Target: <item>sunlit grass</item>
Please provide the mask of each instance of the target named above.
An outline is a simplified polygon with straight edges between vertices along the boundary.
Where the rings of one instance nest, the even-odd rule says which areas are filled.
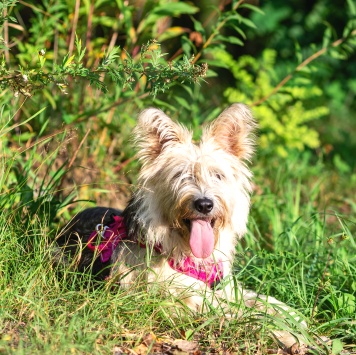
[[[223,309],[207,308],[207,314],[195,314],[176,299],[159,289],[140,285],[126,291],[106,282],[92,288],[89,275],[78,275],[66,269],[59,278],[51,262],[55,236],[59,231],[58,212],[70,213],[66,206],[70,199],[62,200],[58,193],[65,170],[64,164],[54,174],[50,168],[56,158],[56,151],[49,155],[39,156],[34,145],[23,162],[18,153],[7,150],[1,159],[3,174],[0,179],[0,291],[0,353],[24,353],[81,353],[104,354],[111,353],[115,346],[134,349],[142,344],[142,340],[150,332],[160,339],[184,339],[198,342],[201,351],[240,351],[246,354],[256,354],[267,349],[277,349],[280,345],[275,338],[275,330],[281,330],[300,335],[322,355],[324,347],[315,341],[322,335],[342,342],[343,347],[356,342],[355,313],[356,265],[355,219],[328,209],[321,201],[327,187],[328,173],[319,163],[309,170],[308,160],[291,159],[288,166],[274,168],[261,166],[256,169],[256,186],[247,234],[237,247],[235,274],[245,287],[261,294],[273,296],[295,309],[308,324],[308,330],[302,327],[296,317],[280,309],[281,316],[271,315],[245,307],[240,301]]]

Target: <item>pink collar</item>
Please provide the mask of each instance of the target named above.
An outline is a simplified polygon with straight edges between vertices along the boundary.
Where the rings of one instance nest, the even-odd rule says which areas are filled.
[[[211,288],[218,284],[223,278],[223,265],[221,261],[215,262],[212,257],[205,259],[198,264],[194,262],[194,258],[186,257],[181,264],[175,265],[173,257],[167,261],[171,268],[179,272],[196,279],[202,281],[206,284]]]
[[[113,215],[114,222],[108,226],[100,224],[97,225],[95,231],[92,232],[88,240],[87,246],[90,250],[99,254],[102,262],[104,263],[109,261],[115,249],[121,240],[124,240],[127,236],[126,230],[122,216]],[[221,261],[215,261],[212,257],[208,258],[197,264],[191,257],[186,257],[181,263],[175,264],[174,259],[170,258],[168,261],[169,266],[173,269],[188,276],[192,277],[205,283],[211,288],[222,280],[223,276],[223,265]],[[101,242],[98,244],[94,243],[97,236],[101,236]],[[158,252],[161,253],[161,247],[158,245],[153,248]],[[147,247],[142,243],[138,244],[142,247]]]

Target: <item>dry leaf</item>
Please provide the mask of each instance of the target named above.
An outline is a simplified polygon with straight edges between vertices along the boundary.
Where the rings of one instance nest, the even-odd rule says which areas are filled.
[[[193,341],[190,341],[179,339],[174,340],[174,341],[172,345],[176,347],[178,349],[182,351],[190,353],[196,351],[198,348],[198,343]]]

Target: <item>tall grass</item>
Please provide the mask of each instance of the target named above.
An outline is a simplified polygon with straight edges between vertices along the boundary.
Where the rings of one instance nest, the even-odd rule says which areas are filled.
[[[355,222],[340,214],[326,209],[321,202],[328,180],[329,173],[321,163],[313,163],[313,170],[309,159],[298,157],[277,168],[256,167],[256,185],[248,233],[238,247],[238,256],[236,260],[236,275],[245,287],[278,298],[300,312],[308,322],[309,330],[305,331],[291,316],[273,317],[262,313],[258,314],[240,304],[232,305],[229,312],[233,315],[228,321],[222,318],[221,312],[211,308],[207,314],[194,314],[175,299],[159,290],[139,287],[126,291],[105,283],[96,288],[90,287],[81,276],[67,270],[59,278],[51,262],[51,253],[60,222],[56,217],[68,209],[69,200],[61,199],[62,180],[66,170],[62,160],[57,169],[53,169],[64,137],[59,135],[56,148],[50,155],[40,148],[49,142],[39,139],[32,146],[21,152],[12,150],[6,145],[2,146],[1,158],[0,223],[0,319],[1,329],[0,352],[21,354],[80,353],[105,354],[112,352],[114,348],[139,350],[147,333],[153,333],[157,343],[168,343],[180,338],[197,341],[201,351],[234,351],[249,354],[266,353],[268,349],[277,349],[279,345],[274,338],[273,329],[282,329],[302,334],[315,348],[317,354],[328,353],[327,347],[316,343],[317,336],[324,335],[341,342],[341,348],[349,349],[356,340],[355,311]],[[150,352],[151,343],[143,351]],[[2,127],[9,127],[4,121]]]
[[[355,172],[337,154],[333,157],[337,171],[328,169],[327,165],[306,152],[293,156],[288,149],[300,145],[300,134],[310,144],[311,114],[300,109],[295,100],[299,100],[314,112],[316,105],[331,105],[323,87],[319,87],[315,75],[335,67],[307,71],[306,65],[330,49],[335,58],[351,51],[354,46],[355,8],[349,0],[341,10],[344,20],[342,38],[332,40],[330,22],[324,34],[320,31],[320,51],[313,42],[312,55],[306,45],[296,53],[300,64],[284,60],[277,67],[271,57],[261,66],[256,54],[272,45],[257,49],[246,68],[240,66],[240,47],[254,29],[275,18],[268,14],[262,22],[254,24],[247,16],[261,14],[260,9],[241,1],[221,2],[221,8],[211,9],[208,3],[201,2],[201,9],[189,2],[147,1],[142,8],[119,1],[66,2],[49,0],[36,4],[6,0],[0,7],[0,50],[4,54],[0,66],[2,105],[0,115],[0,353],[34,354],[67,353],[108,354],[117,346],[127,352],[164,352],[165,347],[158,348],[151,342],[140,348],[148,332],[157,336],[156,343],[171,345],[173,339],[196,340],[201,351],[237,352],[247,354],[263,354],[279,346],[273,334],[273,327],[303,334],[315,348],[315,353],[328,353],[327,347],[316,343],[317,336],[324,335],[334,339],[329,349],[334,354],[353,349],[356,342],[355,293]],[[202,124],[215,118],[230,98],[226,89],[230,85],[237,98],[246,102],[249,94],[262,123],[261,140],[266,146],[255,169],[255,189],[248,232],[237,248],[236,275],[246,287],[277,298],[292,306],[306,318],[309,328],[306,333],[292,317],[274,318],[266,314],[258,314],[240,304],[231,305],[229,322],[223,319],[221,312],[211,309],[204,315],[193,314],[176,300],[158,290],[139,287],[125,291],[104,283],[97,288],[89,288],[86,277],[66,271],[58,277],[51,261],[52,249],[61,225],[78,210],[92,203],[122,206],[134,181],[138,166],[133,157],[133,148],[128,141],[138,111],[154,104],[199,132]],[[347,83],[331,85],[329,94],[338,102],[344,102],[346,86],[351,98],[355,90],[352,79]],[[287,159],[275,157],[276,145],[280,138]],[[186,85],[206,73],[208,85]],[[352,143],[344,138],[346,156],[352,156]],[[348,122],[351,115],[338,113],[337,122]],[[168,56],[163,56],[154,38],[158,39]],[[330,150],[320,142],[317,153]],[[149,98],[148,91],[156,94],[165,90],[164,94]],[[313,128],[323,131],[321,122]],[[281,94],[267,99],[279,89]],[[324,58],[335,63],[328,53]],[[281,116],[280,104],[287,114]],[[294,67],[296,71],[282,79]],[[272,27],[282,26],[274,20]],[[311,56],[302,59],[305,51]]]

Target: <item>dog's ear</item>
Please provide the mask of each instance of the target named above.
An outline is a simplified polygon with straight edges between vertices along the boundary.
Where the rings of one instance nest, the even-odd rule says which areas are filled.
[[[138,118],[138,123],[134,131],[134,135],[137,146],[139,150],[138,155],[144,160],[153,160],[168,146],[175,143],[191,140],[191,135],[187,129],[175,123],[161,110],[154,108],[148,108],[141,113]]]
[[[211,125],[207,133],[208,137],[213,139],[217,143],[219,147],[243,160],[249,160],[254,152],[255,138],[253,131],[258,127],[253,117],[250,109],[245,105],[240,103],[236,103],[224,110]]]

